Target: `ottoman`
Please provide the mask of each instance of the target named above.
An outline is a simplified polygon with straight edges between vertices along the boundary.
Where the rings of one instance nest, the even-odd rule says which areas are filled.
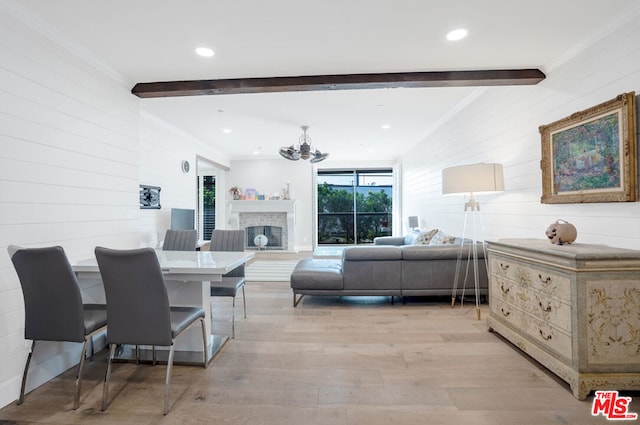
[[[295,308],[305,294],[326,295],[339,294],[343,289],[343,278],[341,260],[337,259],[323,259],[309,258],[300,260],[292,272],[290,279],[290,285],[293,291],[293,305]]]

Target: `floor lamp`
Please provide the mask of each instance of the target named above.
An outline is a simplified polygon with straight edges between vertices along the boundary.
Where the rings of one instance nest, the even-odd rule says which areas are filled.
[[[477,317],[480,321],[480,305],[478,255],[478,242],[481,241],[483,248],[485,244],[484,237],[484,227],[480,211],[480,203],[476,197],[477,193],[503,191],[504,189],[503,169],[501,164],[484,163],[458,166],[447,168],[442,171],[442,194],[470,194],[465,204],[464,211],[465,212],[459,252],[457,260],[452,297],[452,307],[454,306],[460,273],[460,268],[467,235],[467,221],[471,220],[471,246],[467,246],[467,265],[466,269],[468,272],[470,261],[473,265]],[[483,234],[479,240],[478,236],[479,229]]]

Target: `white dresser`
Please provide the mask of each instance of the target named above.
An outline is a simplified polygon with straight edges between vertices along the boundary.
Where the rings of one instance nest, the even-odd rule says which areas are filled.
[[[503,336],[569,384],[575,397],[582,400],[593,390],[640,390],[640,251],[615,248],[603,245],[576,244],[557,246],[544,239],[504,239],[488,243],[490,313],[487,319],[489,328]]]

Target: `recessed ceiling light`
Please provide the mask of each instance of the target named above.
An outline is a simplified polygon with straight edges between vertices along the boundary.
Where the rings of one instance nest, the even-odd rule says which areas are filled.
[[[229,134],[233,131],[232,130],[227,128],[228,129],[223,129],[223,133],[228,134]]]
[[[199,47],[195,49],[197,55],[204,57],[210,57],[214,56],[214,52],[212,49],[205,47]]]
[[[385,124],[380,127],[385,130],[392,128],[391,127],[391,125],[387,124]]]
[[[466,37],[468,33],[467,29],[461,28],[460,29],[456,29],[449,32],[446,36],[446,38],[450,41],[455,41],[460,40]]]

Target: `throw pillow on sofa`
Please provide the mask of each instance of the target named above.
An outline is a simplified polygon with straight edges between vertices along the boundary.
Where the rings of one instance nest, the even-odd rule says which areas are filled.
[[[445,233],[439,230],[430,238],[428,245],[455,244],[456,240],[455,236],[446,235]]]
[[[413,244],[416,245],[426,245],[430,243],[430,241],[435,234],[440,230],[437,229],[430,229],[432,230],[422,231],[420,234],[415,240]]]

